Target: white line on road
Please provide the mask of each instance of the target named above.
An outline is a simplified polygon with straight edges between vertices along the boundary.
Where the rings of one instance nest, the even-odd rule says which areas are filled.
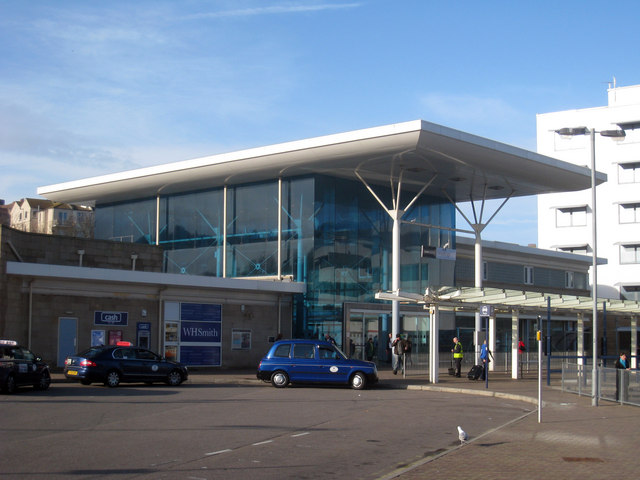
[[[307,435],[311,432],[304,432],[300,433],[291,435],[293,438],[302,436]]]
[[[211,456],[220,454],[232,451],[231,449],[224,449],[226,450],[222,450],[214,452],[207,453],[204,455],[208,456]]]
[[[251,444],[254,446],[257,446],[265,444],[271,443],[274,441],[272,440],[268,440],[264,441]]]

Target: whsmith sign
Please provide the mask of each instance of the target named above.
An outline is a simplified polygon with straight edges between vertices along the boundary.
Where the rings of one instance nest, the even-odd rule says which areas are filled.
[[[128,326],[128,312],[94,311],[94,325],[113,326]]]

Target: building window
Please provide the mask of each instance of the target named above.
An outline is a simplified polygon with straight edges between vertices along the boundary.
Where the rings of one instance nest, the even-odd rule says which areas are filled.
[[[620,246],[620,264],[636,264],[640,263],[640,244],[624,244]]]
[[[619,204],[619,223],[640,223],[640,203],[629,203],[625,204]]]
[[[483,281],[487,281],[488,279],[488,262],[483,262],[482,265],[482,277]]]
[[[558,247],[558,250],[563,252],[570,253],[585,255],[588,253],[588,245],[574,245],[576,246],[572,246]]]
[[[565,288],[575,288],[574,276],[574,272],[566,271],[565,274]]]
[[[628,163],[619,164],[618,173],[618,180],[620,184],[629,183],[640,183],[640,162],[632,162]]]
[[[534,270],[532,266],[524,266],[524,284],[527,285],[533,285],[534,281]]]
[[[586,226],[586,218],[587,208],[585,204],[584,206],[570,207],[560,207],[556,209],[556,226],[559,227]]]

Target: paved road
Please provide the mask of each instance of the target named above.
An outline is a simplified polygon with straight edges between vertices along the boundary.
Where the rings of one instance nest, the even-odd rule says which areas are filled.
[[[502,398],[469,396],[448,392],[379,388],[360,392],[344,388],[296,387],[278,390],[260,382],[200,382],[195,374],[188,383],[180,387],[127,385],[114,389],[56,382],[48,392],[36,392],[26,389],[14,396],[0,395],[1,410],[0,427],[3,437],[0,464],[3,479],[83,479],[96,478],[141,479],[201,479],[236,478],[250,479],[379,478],[450,449],[458,444],[456,426],[461,423],[471,435],[478,435],[506,424],[534,409],[531,404]]]

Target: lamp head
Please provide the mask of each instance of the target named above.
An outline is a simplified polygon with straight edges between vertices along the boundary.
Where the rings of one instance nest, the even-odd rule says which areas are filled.
[[[571,136],[586,135],[590,133],[589,129],[583,126],[581,127],[568,127],[555,130],[556,133],[562,136]]]

